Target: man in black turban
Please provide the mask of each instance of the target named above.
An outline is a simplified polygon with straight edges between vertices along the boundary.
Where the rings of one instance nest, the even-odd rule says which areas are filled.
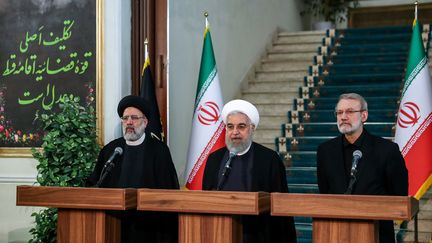
[[[142,188],[165,189],[179,189],[177,174],[170,153],[169,149],[165,144],[158,140],[153,138],[145,133],[145,129],[148,123],[149,113],[149,108],[144,100],[138,96],[129,95],[123,98],[119,103],[117,111],[122,123],[122,127],[123,137],[115,139],[103,147],[99,155],[97,163],[92,174],[88,179],[88,185],[100,185],[100,187],[115,188]],[[122,242],[176,242],[177,236],[177,223],[175,215],[166,213],[148,213],[133,211],[126,211],[120,215],[122,222]],[[113,159],[114,167],[105,178],[101,177],[105,163],[116,149],[118,152],[120,147],[122,152]]]

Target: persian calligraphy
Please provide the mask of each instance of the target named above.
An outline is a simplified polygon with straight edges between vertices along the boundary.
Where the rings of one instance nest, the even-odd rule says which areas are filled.
[[[10,54],[4,65],[4,68],[1,75],[5,77],[16,75],[23,75],[37,82],[41,82],[45,79],[55,78],[59,73],[73,73],[77,75],[81,75],[85,74],[89,67],[89,60],[94,54],[90,51],[86,51],[79,53],[74,50],[69,50],[67,46],[67,42],[72,36],[73,32],[74,20],[67,19],[63,21],[63,32],[56,34],[52,32],[44,33],[44,25],[40,26],[37,32],[33,33],[26,32],[19,44],[18,52]],[[66,94],[61,94],[56,91],[56,85],[48,82],[46,86],[46,91],[44,91],[33,94],[28,90],[23,90],[22,95],[17,98],[18,105],[29,105],[38,102],[43,110],[51,110],[54,104],[59,102]],[[49,56],[40,58],[37,53],[31,53],[30,49],[33,44],[45,48],[50,48],[57,47],[59,56]],[[65,59],[64,51],[67,54]],[[51,51],[50,53],[56,53]]]

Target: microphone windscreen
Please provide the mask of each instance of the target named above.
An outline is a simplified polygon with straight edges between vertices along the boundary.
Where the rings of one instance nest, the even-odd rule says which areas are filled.
[[[362,152],[359,150],[355,150],[353,153],[353,157],[356,157],[360,159],[361,157],[362,159]]]
[[[115,153],[120,154],[118,155],[122,155],[123,151],[124,150],[120,147],[116,147],[115,149]]]

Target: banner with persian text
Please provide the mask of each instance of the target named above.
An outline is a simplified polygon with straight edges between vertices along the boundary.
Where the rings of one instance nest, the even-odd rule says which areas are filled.
[[[45,113],[57,110],[58,104],[65,96],[80,96],[82,104],[89,103],[94,106],[96,94],[96,0],[70,0],[66,1],[2,0],[0,4],[0,31],[2,38],[0,45],[0,147],[29,147],[40,146],[43,132],[34,120],[36,113]]]

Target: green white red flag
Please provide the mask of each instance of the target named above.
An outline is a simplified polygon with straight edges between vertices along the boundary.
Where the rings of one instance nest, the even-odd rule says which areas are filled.
[[[219,79],[212,44],[211,36],[207,19],[206,17],[206,27],[204,33],[204,41],[197,89],[195,101],[194,112],[192,123],[192,129],[185,171],[186,188],[193,190],[201,190],[203,174],[208,155],[214,151],[224,146],[225,133],[224,129],[225,127],[221,117],[221,111],[223,107],[223,101]]]
[[[418,199],[421,198],[432,184],[432,119],[432,86],[427,57],[424,48],[419,24],[416,17],[413,24],[413,29],[404,86],[397,119],[395,138],[395,142],[399,145],[402,154],[405,160],[409,175],[409,195],[413,196]]]

